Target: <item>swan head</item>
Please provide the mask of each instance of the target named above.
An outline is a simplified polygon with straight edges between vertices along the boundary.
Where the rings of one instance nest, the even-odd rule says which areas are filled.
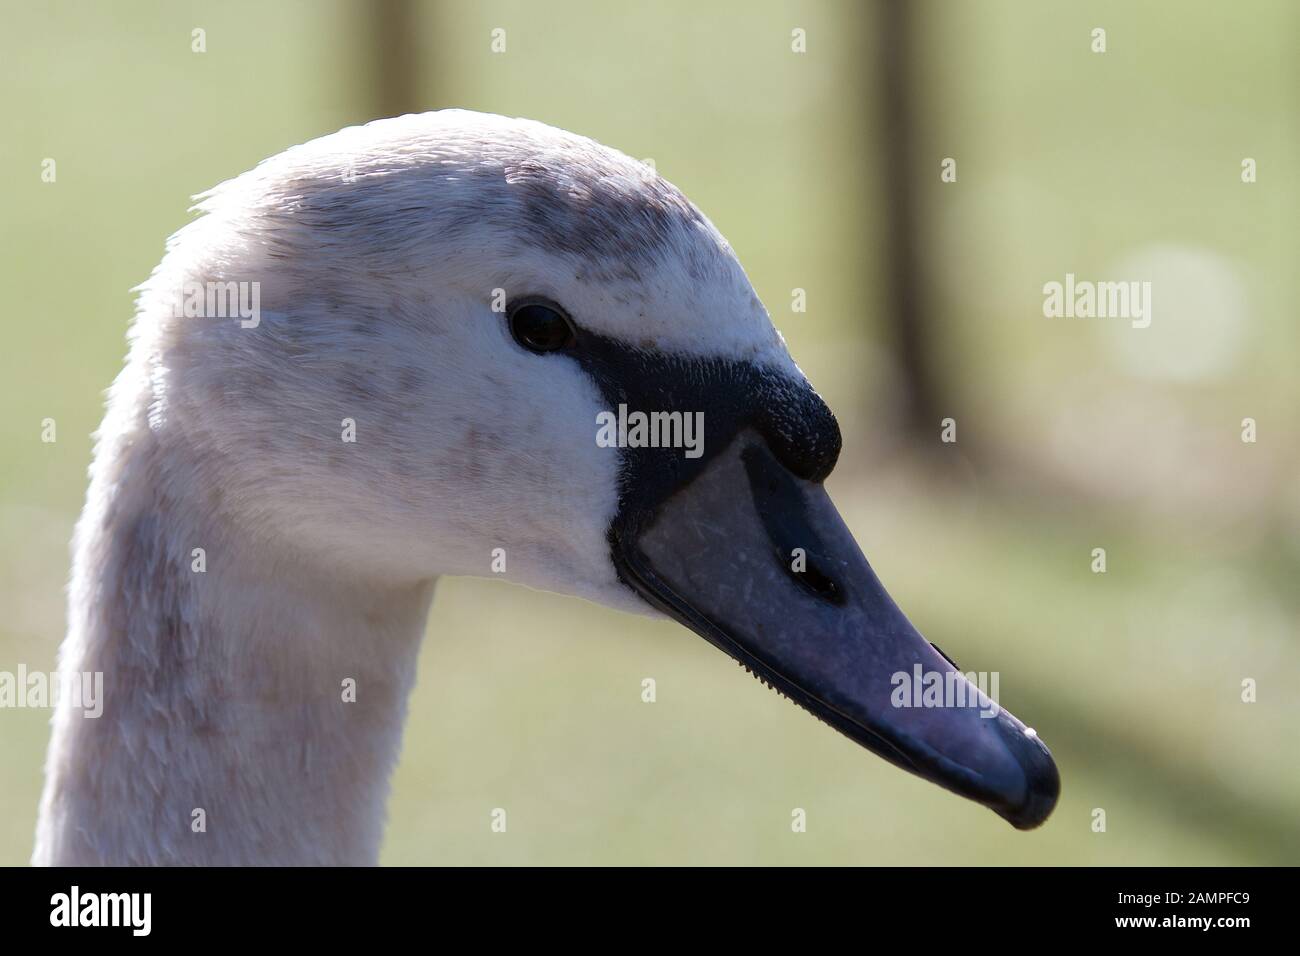
[[[835,728],[911,772],[986,804],[1020,828],[1041,824],[1055,803],[1059,782],[1047,748],[1005,711],[974,700],[939,710],[897,707],[897,673],[956,671],[910,624],[881,587],[821,486],[841,450],[836,420],[792,360],[729,245],[699,210],[648,166],[587,139],[533,122],[457,110],[372,122],[290,149],[199,198],[203,216],[178,232],[142,293],[134,354],[144,356],[149,425],[218,496],[221,519],[253,540],[359,578],[399,582],[449,574],[492,575],[631,611],[668,616],[688,626]]]

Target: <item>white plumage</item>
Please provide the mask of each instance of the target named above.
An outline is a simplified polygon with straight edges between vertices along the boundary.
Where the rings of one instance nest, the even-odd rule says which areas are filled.
[[[105,715],[93,721],[66,707],[56,713],[33,860],[45,864],[373,863],[378,857],[387,792],[435,579],[442,574],[489,574],[493,548],[506,548],[510,580],[652,614],[617,578],[605,536],[619,496],[616,460],[594,442],[596,415],[604,406],[592,381],[570,363],[541,361],[514,346],[494,305],[494,291],[543,294],[563,303],[585,328],[643,350],[752,360],[800,376],[726,242],[696,209],[642,164],[588,140],[529,121],[448,110],[371,123],[291,149],[200,198],[203,216],[170,238],[163,262],[141,288],[127,364],[113,386],[96,447],[87,504],[76,531],[63,669],[105,672]],[[175,314],[188,283],[259,282],[260,322]],[[356,703],[341,700],[343,680],[356,680]],[[342,441],[345,420],[355,421],[355,443]],[[202,549],[207,570],[194,571],[195,549]],[[202,809],[207,832],[192,826]]]

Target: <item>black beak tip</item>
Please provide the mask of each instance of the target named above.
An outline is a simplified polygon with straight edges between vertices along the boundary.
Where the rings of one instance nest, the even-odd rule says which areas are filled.
[[[1060,775],[1050,752],[1040,739],[1012,722],[1000,723],[1004,741],[1017,760],[1024,774],[1023,797],[1012,803],[994,809],[1018,830],[1030,830],[1042,825],[1054,810],[1060,794]]]

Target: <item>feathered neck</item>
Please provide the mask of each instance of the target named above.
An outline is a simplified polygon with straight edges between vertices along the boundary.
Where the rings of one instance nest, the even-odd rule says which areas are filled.
[[[100,444],[87,504],[78,526],[69,601],[69,629],[59,657],[62,670],[104,673],[103,716],[93,720],[68,707],[56,712],[33,862],[40,864],[373,864],[378,858],[390,774],[396,762],[417,652],[433,591],[432,579],[392,589],[361,581],[301,555],[269,554],[252,537],[220,519],[220,503],[185,471],[184,458],[145,427]]]

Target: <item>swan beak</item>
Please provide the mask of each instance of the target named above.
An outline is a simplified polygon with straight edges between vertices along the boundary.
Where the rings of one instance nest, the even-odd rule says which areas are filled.
[[[745,430],[686,485],[611,532],[615,558],[626,581],[651,604],[710,641],[764,681],[852,739],[900,767],[992,809],[1019,830],[1042,825],[1055,806],[1060,788],[1058,771],[1047,748],[1033,731],[976,689],[946,657],[920,635],[885,591],[820,483],[799,479],[779,463],[757,433]],[[941,689],[922,695],[922,686]]]

